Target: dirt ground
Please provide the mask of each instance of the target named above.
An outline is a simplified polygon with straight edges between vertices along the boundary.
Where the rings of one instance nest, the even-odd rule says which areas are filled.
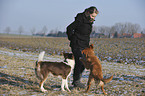
[[[71,90],[71,92],[62,92],[60,89],[61,82],[61,78],[55,77],[51,75],[48,76],[48,80],[45,82],[44,87],[49,91],[45,93],[41,92],[39,88],[39,81],[36,77],[35,72],[35,61],[36,61],[38,57],[38,53],[26,52],[19,51],[2,48],[0,46],[0,95],[5,96],[9,95],[12,96],[24,95],[27,96],[40,96],[38,95],[56,96],[103,96],[103,93],[100,88],[96,87],[94,82],[93,84],[92,82],[91,90],[87,93],[84,92],[86,88],[82,89],[74,89],[72,85],[71,86],[72,80],[72,75],[70,76],[69,81],[69,86]],[[108,96],[145,96],[145,68],[142,66],[135,65],[131,64],[113,63],[105,62],[101,62],[103,71],[104,78],[106,78],[114,74],[114,76],[113,80],[105,85],[105,90],[108,94]],[[45,56],[44,60],[53,61],[63,61],[63,57],[58,55],[49,55],[45,54]],[[88,78],[89,70],[84,70],[82,78],[81,80],[86,86]]]
[[[145,67],[145,38],[136,38],[138,39],[132,38],[111,38],[113,39],[105,38],[91,38],[90,43],[90,44],[94,44],[94,49],[96,56],[98,56],[100,60],[104,61],[121,63],[126,64],[132,64],[141,65]],[[62,55],[63,52],[70,52],[71,50],[71,48],[69,46],[69,42],[67,38],[65,37],[44,37],[22,36],[2,35],[0,33],[0,47],[5,48],[16,50],[18,51],[29,52],[39,53],[40,51],[44,51],[48,54],[53,55]]]

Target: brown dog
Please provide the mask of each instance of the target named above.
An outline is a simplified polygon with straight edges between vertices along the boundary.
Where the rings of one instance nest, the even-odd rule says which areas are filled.
[[[86,68],[91,70],[90,71],[88,82],[87,85],[88,86],[86,91],[87,93],[90,89],[92,79],[93,80],[95,80],[95,83],[100,86],[101,86],[101,88],[104,94],[106,95],[108,93],[105,93],[105,91],[103,87],[104,87],[104,83],[108,83],[109,82],[113,79],[113,75],[109,78],[108,79],[104,79],[103,77],[102,68],[100,61],[95,55],[93,48],[93,44],[92,43],[89,47],[89,48],[84,49],[82,52],[82,54],[84,54],[87,56],[83,58],[80,58],[80,59],[83,63]]]

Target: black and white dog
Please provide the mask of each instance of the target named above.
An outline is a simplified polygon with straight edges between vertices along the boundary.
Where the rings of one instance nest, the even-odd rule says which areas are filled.
[[[61,76],[62,78],[61,90],[64,91],[65,91],[64,87],[64,85],[69,92],[70,92],[70,90],[68,86],[68,78],[71,74],[72,71],[74,67],[75,61],[74,62],[74,57],[72,53],[63,53],[65,59],[64,62],[55,62],[43,61],[43,56],[44,58],[45,51],[44,51],[40,53],[38,59],[38,61],[36,61],[36,66],[35,70],[36,76],[42,81],[39,84],[41,91],[43,92],[48,91],[44,89],[43,85],[46,80],[49,73],[51,73],[55,76]]]

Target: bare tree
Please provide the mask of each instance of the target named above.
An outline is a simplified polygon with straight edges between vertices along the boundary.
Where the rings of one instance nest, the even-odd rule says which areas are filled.
[[[92,31],[92,32],[96,31],[94,32],[98,32],[97,28],[98,30],[98,27],[97,26],[93,26]]]
[[[6,27],[4,31],[8,34],[11,32],[11,28],[10,27]]]
[[[144,35],[145,33],[145,27],[142,32],[143,32]]]
[[[115,26],[112,26],[110,30],[110,34],[112,34],[116,32],[116,30]]]
[[[141,32],[141,28],[139,24],[133,24],[132,27],[132,34],[136,33]]]
[[[125,25],[121,23],[116,23],[111,29],[111,31],[114,31],[111,33],[116,33],[116,32],[121,34],[125,33]]]
[[[23,27],[21,25],[18,29],[18,33],[21,35],[24,31]]]
[[[43,32],[46,36],[46,33],[48,30],[46,26],[45,25],[42,29],[42,34]]]
[[[126,24],[123,24],[121,25],[122,27],[120,31],[120,34],[123,35],[123,33],[127,33],[127,29],[128,31],[127,26]]]
[[[31,31],[32,35],[35,34],[36,30],[37,29],[33,28],[29,31]]]
[[[108,35],[109,35],[110,31],[110,27],[104,26],[97,26],[99,27],[95,26],[94,25],[92,33],[93,32],[95,31],[97,33],[102,33]]]
[[[132,34],[136,33],[141,32],[141,28],[139,24],[126,23],[125,25],[127,28],[127,33]]]
[[[132,34],[136,33],[141,32],[141,28],[139,24],[125,23],[116,23],[115,25],[111,27],[110,32],[110,33],[114,33],[117,32],[119,34],[123,35],[123,33],[127,33]]]
[[[106,26],[101,26],[100,29],[100,33],[102,33],[106,35],[109,35],[110,31],[111,28]]]
[[[51,31],[50,29],[50,34],[53,34],[54,32],[53,28]]]

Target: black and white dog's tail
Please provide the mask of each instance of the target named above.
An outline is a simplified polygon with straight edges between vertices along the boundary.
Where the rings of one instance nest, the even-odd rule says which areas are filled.
[[[43,51],[39,54],[38,61],[38,62],[43,61],[43,56],[44,58],[45,51]]]
[[[39,62],[43,61],[43,56],[44,58],[45,51],[43,51],[39,54],[38,61],[36,61],[35,72],[35,73],[37,77],[37,78],[42,79],[43,79],[43,76],[40,72],[40,66]]]

